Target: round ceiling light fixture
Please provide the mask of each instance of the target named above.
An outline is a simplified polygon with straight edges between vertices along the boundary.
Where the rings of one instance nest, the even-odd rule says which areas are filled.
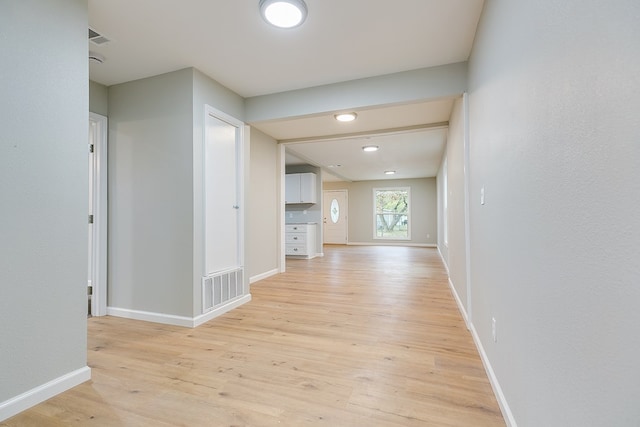
[[[350,112],[352,113],[342,113],[334,115],[335,119],[341,122],[349,122],[354,120],[357,118],[357,114],[354,112]]]
[[[397,172],[394,170],[388,170],[384,172],[384,174],[389,175],[393,175]]]
[[[307,16],[307,7],[304,0],[260,0],[259,5],[261,15],[265,21],[276,27],[285,29],[294,28],[302,24],[305,20]]]
[[[106,58],[102,55],[98,53],[91,51],[89,51],[89,61],[92,62],[100,64],[104,63],[105,59]]]
[[[379,148],[378,146],[374,145],[367,145],[362,147],[363,151],[368,152],[374,152],[378,150]]]

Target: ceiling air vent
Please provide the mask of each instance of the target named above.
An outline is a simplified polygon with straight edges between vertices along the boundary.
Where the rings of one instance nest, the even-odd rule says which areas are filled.
[[[101,34],[90,28],[88,30],[88,35],[89,41],[97,45],[103,45],[111,41],[111,40]]]

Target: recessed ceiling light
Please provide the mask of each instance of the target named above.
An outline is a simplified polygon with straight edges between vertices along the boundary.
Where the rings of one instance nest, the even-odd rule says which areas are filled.
[[[352,113],[342,113],[334,115],[335,119],[342,122],[349,122],[354,120],[357,118],[357,114],[354,112],[350,112]]]
[[[337,168],[343,166],[340,164],[332,164],[327,166],[329,167],[327,168]]]
[[[373,152],[378,150],[379,148],[378,146],[374,145],[367,145],[362,147],[363,151],[368,152]]]
[[[307,8],[305,2],[302,0],[260,0],[259,6],[262,17],[270,24],[280,28],[295,28],[303,23],[307,16]]]
[[[392,170],[388,170],[384,172],[387,175],[392,175],[396,173],[396,171]]]

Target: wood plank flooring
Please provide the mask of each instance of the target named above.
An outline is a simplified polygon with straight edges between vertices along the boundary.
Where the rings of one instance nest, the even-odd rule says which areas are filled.
[[[480,359],[448,287],[446,274],[435,248],[325,246],[325,257],[308,260],[287,260],[287,273],[252,284],[253,301],[197,328],[190,329],[110,317],[89,318],[88,360],[93,379],[3,422],[1,426],[301,426],[505,426]]]

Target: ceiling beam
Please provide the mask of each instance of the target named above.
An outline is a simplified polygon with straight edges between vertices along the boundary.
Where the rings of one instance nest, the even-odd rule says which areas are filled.
[[[394,134],[407,133],[431,129],[447,128],[449,126],[449,122],[440,122],[438,123],[434,123],[397,128],[385,129],[381,129],[377,130],[329,135],[316,136],[300,138],[278,140],[278,143],[289,145],[298,143],[319,142],[347,139],[371,136],[389,135]]]
[[[467,62],[446,65],[390,74],[309,88],[247,98],[245,100],[245,121],[251,123],[312,115],[385,105],[400,104],[458,96],[467,90]]]

